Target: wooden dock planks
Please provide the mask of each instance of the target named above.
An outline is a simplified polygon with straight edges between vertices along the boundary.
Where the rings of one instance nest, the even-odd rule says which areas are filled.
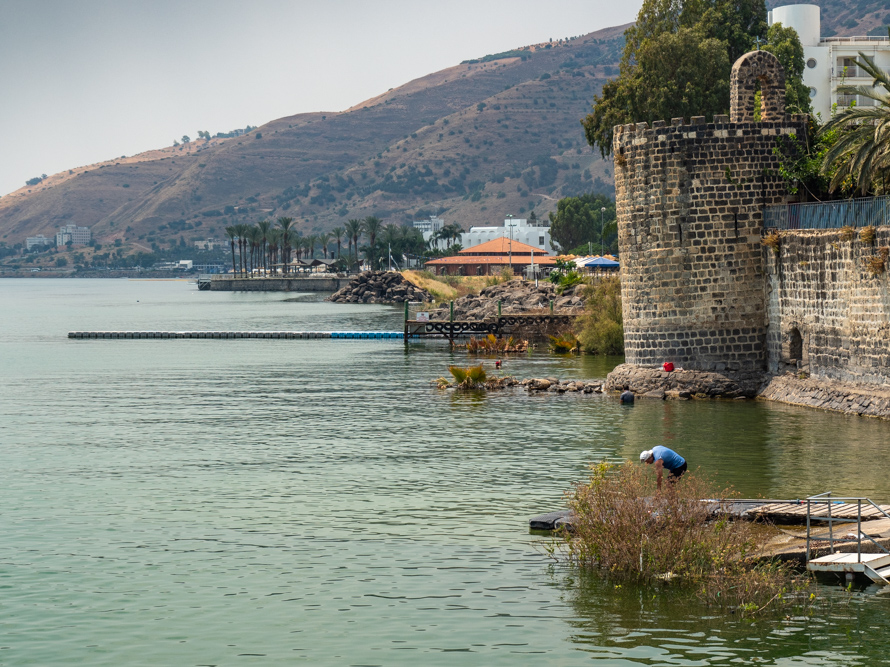
[[[748,513],[762,518],[779,519],[789,519],[801,521],[805,521],[807,514],[807,501],[769,503],[747,511]],[[846,519],[855,521],[858,513],[857,503],[851,503],[832,501],[830,507],[831,519]],[[875,506],[864,502],[861,509],[862,520],[885,519],[890,515],[890,505],[883,505]],[[811,519],[826,519],[829,515],[829,507],[827,502],[810,502],[810,513]]]

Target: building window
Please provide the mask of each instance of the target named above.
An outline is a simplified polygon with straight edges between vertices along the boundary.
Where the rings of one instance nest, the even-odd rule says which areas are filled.
[[[808,68],[812,69],[816,67],[817,63],[817,61],[813,58],[809,58],[806,63]]]
[[[538,244],[539,246],[543,246],[545,243],[545,236],[541,235],[539,237]]]
[[[817,90],[814,87],[810,87],[809,90],[809,96],[814,99],[817,94]]]

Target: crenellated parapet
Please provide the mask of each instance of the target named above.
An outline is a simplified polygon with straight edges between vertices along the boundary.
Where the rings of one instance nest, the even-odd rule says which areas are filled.
[[[732,122],[729,116],[718,114],[710,124],[702,117],[633,124],[615,127],[613,148],[627,363],[647,365],[671,361],[688,369],[759,371],[766,368],[765,340],[767,323],[761,238],[763,207],[784,203],[787,195],[786,185],[779,173],[779,158],[773,153],[779,136],[805,132],[806,115],[783,115],[769,122]],[[771,54],[748,59],[762,70],[769,69]]]

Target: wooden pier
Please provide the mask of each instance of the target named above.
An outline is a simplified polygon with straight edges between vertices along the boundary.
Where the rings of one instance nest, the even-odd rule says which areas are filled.
[[[556,332],[561,328],[571,327],[577,315],[553,314],[515,314],[513,315],[504,315],[485,320],[411,320],[406,317],[404,331],[405,337],[443,337],[451,341],[458,337],[496,335],[512,335],[527,338],[541,337],[532,335],[528,332]]]

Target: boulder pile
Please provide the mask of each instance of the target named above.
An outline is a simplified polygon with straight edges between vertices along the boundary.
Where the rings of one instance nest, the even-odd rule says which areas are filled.
[[[400,303],[407,301],[422,302],[430,302],[434,299],[429,293],[406,280],[400,273],[385,271],[369,271],[360,274],[347,285],[329,297],[328,301],[339,303],[375,303],[379,304]]]
[[[594,393],[603,393],[604,390],[601,382],[589,382],[581,380],[571,380],[561,381],[556,378],[530,378],[519,382],[519,386],[525,386],[528,392],[549,392],[554,393],[579,392],[587,394]]]
[[[501,315],[542,312],[549,312],[550,301],[554,301],[554,314],[580,314],[583,310],[584,304],[581,294],[584,285],[577,285],[567,289],[561,294],[557,294],[554,284],[541,281],[537,287],[532,282],[513,280],[485,288],[477,295],[468,295],[454,301],[454,319],[464,321],[480,321],[497,318],[498,312],[498,302],[501,301]],[[430,311],[430,319],[435,320],[448,320],[450,315],[449,307]]]

